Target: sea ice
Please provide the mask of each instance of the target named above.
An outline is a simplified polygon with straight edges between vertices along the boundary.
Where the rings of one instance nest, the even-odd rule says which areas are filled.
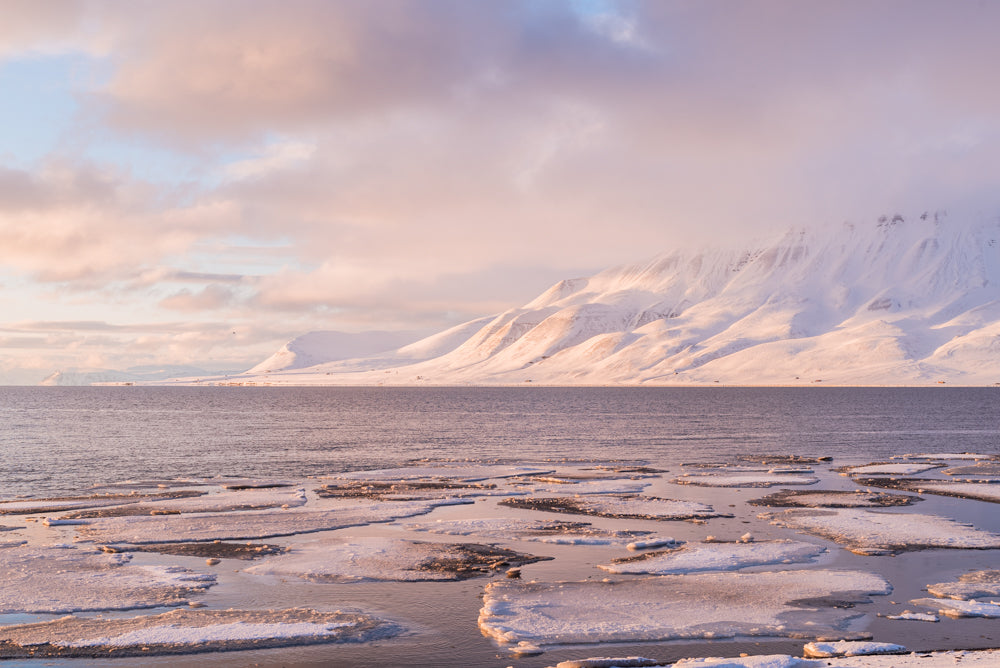
[[[282,507],[299,507],[306,503],[305,490],[242,489],[235,491],[227,491],[216,494],[200,495],[188,498],[170,498],[162,500],[71,512],[65,515],[64,519],[71,519],[164,514],[221,512],[253,510]]]
[[[10,500],[0,501],[0,515],[11,514],[31,514],[52,513],[89,508],[116,506],[169,499],[175,499],[202,496],[204,492],[187,490],[154,494],[129,493],[105,494],[86,496],[58,497],[51,498]]]
[[[501,548],[483,545],[409,541],[382,537],[365,537],[347,540],[329,539],[295,545],[286,554],[268,559],[245,569],[249,573],[260,575],[294,576],[313,581],[328,582],[461,580],[486,574],[508,566],[529,563],[543,559]]]
[[[766,542],[726,543],[689,543],[669,551],[649,553],[641,556],[613,560],[610,565],[598,565],[601,569],[614,573],[630,573],[660,575],[690,573],[704,571],[730,571],[755,566],[814,562],[827,549],[810,543],[791,541],[770,541]]]
[[[825,658],[845,656],[862,656],[882,654],[898,654],[907,652],[907,648],[899,644],[865,641],[838,641],[834,642],[811,642],[804,645],[803,651],[805,658]]]
[[[137,544],[171,542],[193,542],[211,540],[256,539],[315,532],[390,521],[429,513],[438,506],[461,504],[466,500],[438,500],[360,503],[328,510],[280,509],[222,513],[116,517],[96,519],[88,525],[79,527],[77,531],[81,539],[110,544]]]
[[[981,570],[960,575],[958,581],[933,584],[927,586],[927,591],[937,598],[948,598],[960,600],[967,600],[985,597],[1000,597],[1000,570]]]
[[[637,663],[627,663],[634,659],[594,658],[559,663],[556,668],[612,668],[632,666],[661,666],[665,668],[953,668],[958,665],[967,668],[994,668],[1000,664],[1000,650],[957,650],[950,651],[884,655],[869,655],[850,657],[834,657],[822,660],[805,659],[786,655],[762,655],[742,656],[737,658],[705,657],[682,659],[670,664],[660,663],[650,659],[634,658]]]
[[[479,619],[480,631],[505,646],[528,640],[542,645],[754,636],[831,639],[864,638],[856,624],[865,615],[845,608],[848,602],[868,602],[868,596],[889,594],[891,587],[881,576],[868,572],[825,570],[796,570],[754,573],[703,573],[637,578],[617,582],[599,581],[545,583],[507,580],[491,582],[486,589]]]
[[[918,474],[932,469],[944,467],[945,463],[879,463],[860,466],[849,466],[840,468],[835,470],[851,476],[880,475],[900,475],[902,476]]]
[[[1000,483],[983,481],[968,481],[921,479],[857,478],[856,482],[863,485],[890,488],[919,493],[924,493],[1000,503]]]
[[[672,665],[676,668],[821,668],[813,662],[785,655],[758,655],[735,658],[721,658],[711,657],[682,659]]]
[[[494,541],[509,541],[516,540],[564,544],[609,545],[627,545],[635,542],[637,537],[648,537],[651,532],[639,531],[611,530],[595,527],[588,523],[541,519],[499,518],[440,520],[433,522],[418,522],[402,524],[407,529],[445,535],[475,536]],[[645,540],[660,542],[673,539],[655,539],[645,538]]]
[[[674,520],[720,517],[729,517],[733,515],[717,512],[709,505],[691,501],[682,501],[655,497],[619,495],[594,495],[587,497],[566,497],[510,499],[502,500],[500,504],[516,508],[629,519]]]
[[[258,489],[296,486],[294,482],[287,480],[271,478],[239,478],[221,477],[206,478],[202,481],[206,484],[214,484],[229,490]]]
[[[191,571],[187,568],[129,564],[130,554],[113,554],[70,548],[42,548],[19,547],[0,551],[0,599],[0,613],[51,613],[98,610],[132,609],[185,604],[190,594],[202,592],[215,583],[215,576]]]
[[[511,490],[500,489],[494,484],[433,481],[384,481],[347,480],[337,483],[328,483],[314,491],[321,498],[362,498],[380,500],[396,500],[400,501],[474,497],[496,495],[511,495]]]
[[[912,600],[910,603],[934,609],[940,614],[953,618],[968,617],[1000,618],[1000,602],[983,602],[964,600],[922,598]]]
[[[919,496],[857,490],[850,491],[842,490],[782,490],[758,499],[748,500],[748,504],[775,507],[847,508],[852,507],[887,507],[908,505],[922,500]]]
[[[979,461],[974,464],[949,468],[941,472],[950,476],[963,476],[967,475],[978,476],[1000,476],[1000,462],[992,461]]]
[[[893,620],[921,621],[928,622],[938,622],[940,621],[938,616],[930,613],[921,613],[907,610],[897,615],[885,615],[885,618]]]
[[[569,480],[553,482],[542,479],[531,479],[530,485],[514,488],[519,490],[529,492],[536,495],[551,494],[572,494],[576,495],[589,494],[634,494],[640,492],[649,486],[649,482],[626,480],[583,480],[575,481]]]
[[[563,661],[557,664],[555,668],[641,668],[661,666],[663,665],[657,660],[634,656],[630,657],[587,658],[589,659]]]
[[[846,546],[852,551],[861,554],[876,554],[930,548],[985,549],[1000,548],[1000,535],[974,528],[943,517],[923,514],[878,512],[860,509],[832,509],[826,510],[792,509],[781,512],[765,513],[759,516],[775,525],[799,530],[829,539]]]
[[[686,473],[670,481],[676,484],[692,485],[712,487],[746,487],[750,488],[769,487],[780,485],[811,485],[819,481],[817,477],[788,474],[776,474],[762,473],[758,474],[732,473]]]
[[[106,656],[121,657],[267,648],[319,643],[365,641],[390,637],[398,633],[398,628],[368,615],[298,609],[282,610],[234,610],[218,611],[181,609],[155,615],[126,618],[85,618],[67,617],[49,622],[7,626],[3,628],[5,656],[23,657],[66,656]]]
[[[955,651],[925,652],[897,655],[854,657],[845,657],[813,662],[801,668],[957,668],[994,668],[1000,664],[1000,650],[957,650]]]
[[[955,460],[959,461],[968,460],[972,461],[996,459],[996,456],[983,454],[971,453],[927,453],[919,454],[909,453],[905,454],[892,456],[891,459],[912,459],[935,460]]]
[[[442,481],[463,482],[467,483],[529,475],[542,475],[554,473],[553,467],[544,468],[527,466],[497,465],[440,464],[436,465],[415,466],[347,472],[324,475],[320,479],[358,480],[371,481]]]

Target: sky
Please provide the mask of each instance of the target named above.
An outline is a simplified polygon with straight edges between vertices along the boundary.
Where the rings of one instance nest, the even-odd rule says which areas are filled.
[[[1000,39],[1000,3],[990,1],[630,0],[4,0],[0,5],[0,384],[34,384],[54,371],[189,365],[212,371],[248,369],[297,335],[316,330],[405,332],[415,337],[525,303],[557,281],[691,245],[747,242],[789,227],[871,220],[884,213],[938,210],[990,217],[1000,214]]]

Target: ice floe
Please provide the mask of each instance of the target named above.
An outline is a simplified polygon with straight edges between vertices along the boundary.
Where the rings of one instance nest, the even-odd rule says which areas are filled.
[[[731,517],[731,514],[717,512],[709,505],[697,502],[668,499],[646,496],[608,495],[595,495],[586,497],[513,498],[500,501],[501,505],[517,508],[628,519],[675,520],[720,517]]]
[[[996,482],[923,479],[860,478],[855,481],[862,485],[881,487],[908,491],[923,494],[925,493],[984,501],[996,503],[1000,503],[1000,483]]]
[[[970,461],[987,460],[997,459],[995,455],[991,455],[965,452],[966,453],[926,453],[918,454],[910,453],[892,456],[891,459],[896,460],[918,459],[925,460],[947,461],[951,460],[960,461],[966,460]]]
[[[1000,602],[984,602],[964,600],[922,598],[912,600],[910,603],[934,609],[940,614],[953,618],[968,617],[1000,618]]]
[[[744,487],[751,488],[770,487],[780,485],[811,485],[819,481],[817,477],[780,473],[687,473],[670,480],[674,484],[705,486],[710,487]]]
[[[597,567],[609,572],[659,575],[691,573],[705,571],[731,571],[756,566],[813,562],[827,549],[809,543],[793,541],[769,541],[765,542],[709,543],[688,543],[669,551],[650,553],[636,557],[617,559],[610,564],[602,564]]]
[[[217,560],[223,558],[231,558],[243,560],[251,560],[282,553],[286,551],[285,546],[266,544],[225,542],[216,540],[211,542],[183,543],[155,543],[115,548],[108,546],[102,546],[103,550],[110,552],[124,551],[135,552],[151,552],[179,556],[189,556]]]
[[[115,506],[170,499],[180,499],[200,496],[206,493],[202,491],[180,490],[179,491],[150,494],[129,493],[103,494],[83,496],[58,497],[35,499],[24,499],[0,501],[0,514],[31,514],[52,513],[89,508]]]
[[[591,658],[579,660],[569,660],[558,663],[555,668],[639,668],[663,666],[659,661],[642,657],[621,657]]]
[[[167,514],[220,512],[254,510],[283,507],[299,507],[306,503],[305,491],[301,489],[292,490],[256,489],[241,489],[234,491],[226,491],[221,493],[193,496],[189,498],[170,498],[148,502],[143,502],[120,506],[114,506],[70,512],[63,517],[71,519]]]
[[[468,502],[462,500],[443,499],[438,500],[362,503],[326,510],[284,509],[222,513],[112,517],[92,520],[89,525],[79,527],[77,531],[81,539],[110,544],[134,544],[268,538],[344,528],[394,520],[425,514],[440,506]]]
[[[271,558],[244,569],[248,573],[259,575],[295,576],[304,579],[323,582],[396,581],[439,581],[469,579],[510,567],[548,558],[521,554],[507,549],[487,545],[426,542],[413,541],[382,537],[364,537],[349,539],[329,539],[294,545],[286,554]]]
[[[906,610],[901,613],[894,615],[884,615],[885,618],[893,620],[919,621],[930,622],[938,622],[940,621],[938,616],[934,614]]]
[[[854,507],[888,507],[909,505],[922,500],[919,496],[857,490],[782,490],[758,499],[748,500],[748,504],[773,507],[849,508]]]
[[[752,573],[700,573],[628,579],[623,581],[541,582],[493,581],[487,586],[479,619],[480,631],[505,646],[527,641],[543,645],[759,636],[823,639],[858,639],[867,637],[856,625],[865,614],[845,609],[846,602],[868,602],[870,595],[887,595],[892,587],[881,576],[867,572],[827,570],[791,571]]]
[[[409,522],[402,525],[407,529],[445,535],[474,536],[494,541],[510,541],[515,540],[563,544],[598,545],[628,545],[636,542],[641,536],[644,542],[661,545],[666,541],[673,542],[671,538],[650,538],[651,531],[610,530],[593,526],[589,523],[542,519],[497,518],[440,520],[434,522]]]
[[[992,461],[979,461],[974,464],[948,468],[940,472],[950,476],[963,476],[967,475],[976,476],[1000,476],[1000,462]]]
[[[5,657],[86,656],[127,657],[281,647],[306,644],[365,641],[390,637],[400,632],[397,627],[368,615],[298,609],[278,610],[176,610],[156,615],[127,618],[85,618],[67,617],[49,622],[7,626],[3,628]]]
[[[549,494],[572,494],[576,495],[595,494],[633,494],[638,493],[649,487],[650,482],[627,480],[574,480],[546,481],[542,479],[531,479],[522,486],[515,487],[515,490],[529,492],[536,495]],[[508,488],[507,493],[511,493]]]
[[[551,474],[556,470],[552,467],[544,467],[505,465],[496,465],[441,464],[437,465],[414,466],[367,470],[321,475],[321,479],[380,481],[445,481],[470,483],[518,476]]]
[[[215,584],[215,575],[195,572],[186,568],[130,564],[130,554],[108,554],[97,551],[67,548],[17,547],[0,551],[0,599],[0,613],[53,613],[83,611],[130,609],[186,604],[190,595],[201,592]]]
[[[1000,664],[1000,650],[957,650],[949,651],[880,655],[868,655],[836,657],[820,660],[799,658],[786,655],[755,655],[735,657],[702,657],[681,659],[672,663],[665,663],[642,657],[598,657],[560,662],[555,668],[623,668],[659,666],[663,668],[953,668],[958,665],[967,668],[994,668]]]
[[[851,551],[862,554],[878,554],[930,548],[984,549],[1000,548],[1000,535],[972,527],[944,517],[923,514],[878,512],[860,509],[791,509],[782,512],[764,513],[760,517],[778,526],[799,530],[831,540],[848,547]]]
[[[838,641],[834,642],[810,642],[803,646],[803,655],[808,658],[825,658],[845,656],[864,656],[882,654],[898,654],[908,652],[907,648],[899,644],[867,641]]]
[[[937,462],[934,463],[880,463],[857,466],[842,467],[837,470],[843,474],[853,476],[860,476],[873,475],[877,476],[888,475],[898,475],[902,476],[919,474],[937,468],[945,467],[945,463]]]
[[[295,486],[295,482],[283,479],[265,478],[244,478],[217,477],[213,478],[207,478],[202,481],[206,484],[215,484],[225,489],[230,490],[259,489],[287,487]]]
[[[422,500],[444,498],[459,498],[511,494],[511,490],[499,489],[495,484],[434,481],[388,481],[347,480],[336,483],[327,483],[314,491],[321,498],[364,498],[376,500]]]
[[[967,600],[984,597],[1000,597],[1000,570],[981,570],[960,575],[957,581],[932,584],[927,586],[927,591],[936,597],[963,600]]]

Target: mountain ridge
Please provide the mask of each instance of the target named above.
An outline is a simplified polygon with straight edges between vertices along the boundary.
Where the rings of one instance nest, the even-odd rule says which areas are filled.
[[[277,384],[401,384],[482,385],[534,383],[555,385],[684,384],[793,385],[817,382],[852,385],[993,384],[1000,381],[1000,225],[995,221],[971,224],[952,222],[944,214],[905,216],[884,216],[871,225],[853,224],[788,231],[773,241],[744,247],[668,252],[642,262],[614,267],[588,277],[560,281],[523,306],[467,323],[446,332],[378,356],[324,361],[282,373],[259,374],[259,366],[242,376],[244,381]]]

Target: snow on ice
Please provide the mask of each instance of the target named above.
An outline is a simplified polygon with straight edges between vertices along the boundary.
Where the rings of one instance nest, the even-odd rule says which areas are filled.
[[[686,473],[670,481],[676,484],[704,486],[709,487],[746,487],[750,488],[769,487],[780,485],[810,485],[818,482],[818,478],[811,476],[805,476],[782,473],[778,474],[718,473]]]
[[[297,609],[286,610],[176,610],[156,615],[127,618],[86,618],[68,617],[48,622],[7,626],[3,629],[6,642],[5,656],[36,658],[46,656],[106,656],[121,657],[281,647],[295,645],[373,640],[397,635],[399,628],[368,615]]]
[[[879,464],[871,464],[860,466],[851,466],[838,469],[841,473],[852,476],[879,475],[900,475],[902,476],[920,474],[926,471],[945,466],[945,463],[883,463]]]
[[[649,531],[610,530],[593,526],[589,523],[542,519],[485,518],[473,519],[439,520],[435,522],[416,522],[402,524],[407,529],[445,535],[474,536],[493,541],[508,541],[515,540],[564,544],[599,545],[629,545],[637,542],[637,538],[642,537],[644,543],[662,545],[664,541],[674,542],[669,538],[651,538]]]
[[[690,573],[704,571],[728,571],[757,566],[814,562],[827,549],[810,543],[782,540],[784,541],[717,543],[689,543],[669,551],[649,553],[641,556],[613,560],[610,565],[598,565],[601,569],[614,573],[631,573],[659,575]]]
[[[934,609],[940,614],[953,618],[968,617],[1000,618],[1000,602],[985,602],[962,600],[921,598],[912,600],[910,603]]]
[[[436,500],[387,502],[379,503],[362,502],[326,510],[280,509],[222,513],[114,517],[92,520],[90,524],[77,529],[81,539],[102,543],[119,544],[131,544],[265,538],[315,532],[390,521],[428,513],[438,506],[468,503],[463,500],[444,499]]]
[[[953,651],[882,655],[867,655],[847,657],[833,657],[821,660],[804,659],[787,655],[758,655],[729,658],[721,657],[703,657],[682,659],[670,664],[661,663],[655,660],[641,657],[613,658],[598,657],[560,662],[555,668],[620,668],[660,666],[664,668],[954,668],[958,666],[965,668],[994,668],[1000,664],[1000,650],[961,650]]]
[[[108,554],[92,550],[57,547],[17,547],[0,551],[0,599],[0,613],[52,613],[99,610],[120,610],[186,604],[190,595],[200,593],[215,584],[215,575],[195,572],[178,566],[131,565],[129,554]]]
[[[294,545],[287,553],[267,559],[243,570],[251,574],[281,576],[290,575],[313,581],[327,582],[460,580],[482,575],[510,566],[534,562],[542,559],[500,548],[475,544],[430,543],[382,537],[365,537],[348,539],[327,539]]]
[[[923,500],[918,496],[857,490],[782,490],[760,498],[747,501],[749,504],[773,507],[843,508],[860,507],[887,507],[907,505]]]
[[[927,586],[927,591],[937,598],[948,598],[960,600],[967,600],[985,597],[1000,597],[1000,570],[982,570],[963,574],[959,576],[957,581],[932,584]]]
[[[71,512],[63,517],[69,519],[111,517],[133,515],[145,515],[218,512],[256,510],[283,507],[298,507],[307,503],[304,489],[289,490],[255,489],[240,489],[216,494],[201,495],[188,498],[165,499],[147,503],[140,503]]]
[[[809,642],[803,648],[804,656],[808,658],[826,658],[842,656],[861,656],[881,654],[898,654],[908,651],[904,646],[892,643],[888,643],[865,641],[838,641],[834,642]]]
[[[781,512],[765,513],[759,516],[778,526],[795,529],[832,540],[859,554],[877,554],[931,548],[982,549],[1000,548],[1000,535],[978,529],[943,517],[923,514],[878,512],[860,509],[792,509]]]
[[[595,495],[591,497],[572,497],[507,499],[499,503],[503,505],[518,508],[615,518],[663,520],[680,520],[719,517],[731,517],[732,515],[717,512],[709,505],[703,503],[644,496],[612,495]]]
[[[865,572],[830,570],[805,570],[752,573],[703,573],[630,579],[625,581],[539,582],[495,581],[487,586],[479,619],[480,631],[506,647],[526,640],[542,645],[758,636],[847,639],[868,637],[858,628],[865,615],[853,609],[831,606],[831,601],[868,602],[870,595],[887,595],[892,588],[880,575]]]

